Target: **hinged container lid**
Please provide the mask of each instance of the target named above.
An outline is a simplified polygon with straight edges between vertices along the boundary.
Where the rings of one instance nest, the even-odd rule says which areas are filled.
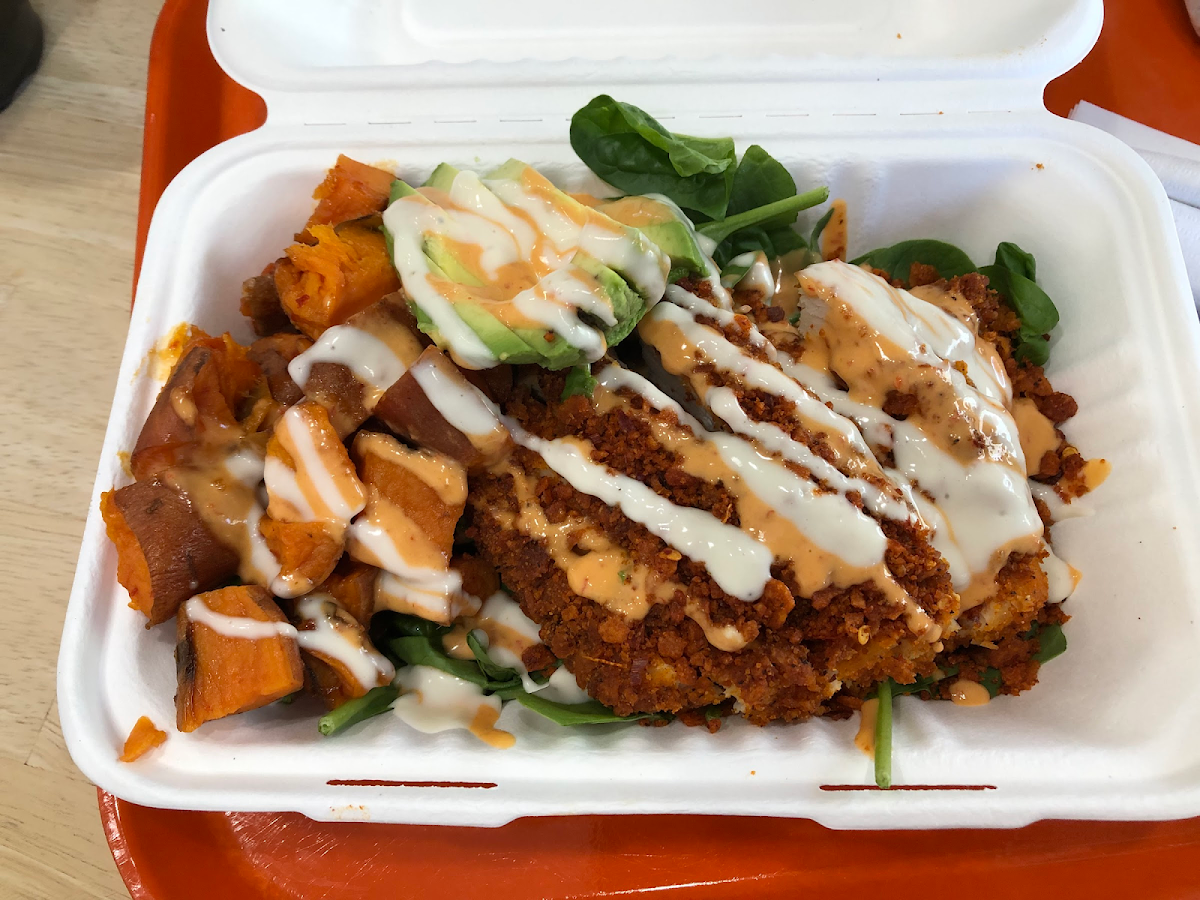
[[[990,4],[953,0],[840,0],[836,3],[753,0],[735,6],[710,0],[608,0],[603,5],[532,0],[518,4],[473,0],[342,0],[211,0],[208,35],[216,59],[231,76],[266,99],[271,123],[312,124],[459,122],[501,118],[565,119],[593,93],[612,92],[655,111],[731,116],[744,114],[974,112],[1041,108],[1043,86],[1081,60],[1100,34],[1102,0],[1015,0]]]

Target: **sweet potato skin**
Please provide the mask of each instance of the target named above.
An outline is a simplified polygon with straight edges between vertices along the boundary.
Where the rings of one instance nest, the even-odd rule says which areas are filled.
[[[241,313],[249,319],[256,335],[261,337],[295,330],[283,309],[275,284],[274,275],[275,263],[270,263],[262,273],[243,282],[240,309]]]
[[[189,618],[185,604],[177,613],[176,663],[178,684],[176,698],[177,726],[180,731],[190,732],[209,721],[263,706],[301,689],[304,683],[304,671],[296,638],[287,634],[254,640],[223,635]],[[214,612],[227,616],[251,619],[262,622],[286,623],[286,618],[266,589],[253,585],[241,585],[201,594],[197,599]]]
[[[317,362],[311,368],[309,378],[304,386],[304,396],[323,406],[327,410],[332,425],[339,436],[344,439],[357,430],[370,415],[364,404],[364,386],[347,366],[331,362]]]
[[[313,197],[319,203],[306,224],[305,233],[315,225],[336,225],[347,221],[383,211],[387,204],[394,175],[390,172],[360,162],[340,154],[335,165],[328,171],[324,180],[314,191]],[[304,233],[298,238],[304,240]]]
[[[342,660],[310,647],[301,650],[301,657],[311,677],[306,687],[322,698],[328,708],[335,708],[345,702],[365,695],[368,690]],[[329,598],[323,598],[323,602],[316,605],[325,621],[319,627],[335,629],[350,645],[359,645],[372,652],[376,651],[365,629],[345,608]],[[285,601],[284,605],[293,624],[302,632],[318,628],[317,621],[300,614],[301,605],[294,601]],[[375,686],[388,683],[388,676],[379,672]],[[306,608],[309,613],[313,613],[313,604],[309,603]]]
[[[237,574],[239,561],[237,553],[217,540],[186,497],[174,489],[158,482],[137,482],[102,495],[101,510],[109,536],[118,551],[118,579],[130,594],[130,604],[148,617],[148,628],[166,621],[175,615],[179,605],[195,594],[215,588]]]
[[[247,357],[259,366],[266,381],[271,398],[286,407],[300,401],[304,395],[302,390],[292,379],[288,371],[288,363],[311,346],[312,342],[305,336],[295,333],[279,333],[263,337],[253,343],[247,350]]]
[[[145,716],[141,716],[136,722],[125,742],[119,760],[126,763],[134,762],[148,752],[164,743],[167,738],[167,734],[156,727],[152,720]]]
[[[412,441],[420,446],[446,455],[459,461],[472,473],[480,471],[507,455],[512,447],[511,438],[499,431],[482,440],[465,434],[450,424],[430,399],[410,369],[384,393],[372,413],[393,432]],[[459,369],[434,346],[425,349],[414,367],[433,364],[449,381],[469,390],[474,387]],[[491,389],[504,391],[503,375],[498,377]]]
[[[350,223],[335,229],[327,225],[314,225],[309,230],[316,241],[315,245],[297,243],[286,249],[286,259],[280,260],[275,269],[275,283],[284,309],[294,326],[315,340],[327,328],[340,324],[401,286],[387,252],[384,237],[378,230]]]
[[[245,349],[226,337],[201,339],[187,349],[161,390],[144,424],[130,458],[131,467],[135,478],[140,481],[152,478],[169,467],[187,463],[203,443],[226,440],[238,432],[238,409],[260,380],[261,372],[258,364],[247,358]]]

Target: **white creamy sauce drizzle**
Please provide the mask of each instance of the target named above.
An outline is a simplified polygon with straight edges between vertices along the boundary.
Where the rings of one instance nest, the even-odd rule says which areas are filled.
[[[582,272],[584,280],[577,276],[573,267],[564,267],[553,271],[541,279],[535,286],[517,294],[511,301],[519,311],[545,328],[564,338],[570,345],[583,351],[586,359],[591,363],[602,357],[607,349],[604,333],[580,320],[579,311],[592,312],[603,311],[601,318],[611,325],[617,323],[612,308],[602,300],[606,295],[598,289],[593,278],[588,285],[589,276]]]
[[[251,505],[246,517],[245,526],[250,552],[249,560],[242,560],[242,569],[249,567],[250,571],[245,571],[241,574],[244,580],[267,586],[274,586],[280,575],[281,566],[259,530],[259,525],[265,512],[263,507],[256,502]]]
[[[567,704],[575,704],[584,703],[592,699],[578,684],[573,674],[563,666],[559,666],[551,675],[546,685],[542,686],[542,696],[546,699]]]
[[[264,478],[268,495],[279,498],[292,506],[304,521],[317,521],[317,514],[300,487],[295,474],[281,459],[272,456],[265,459]]]
[[[406,666],[396,675],[395,684],[404,692],[392,705],[392,712],[405,723],[422,733],[436,733],[456,729],[471,730],[482,710],[489,710],[497,717],[501,710],[501,701],[496,695],[485,695],[482,689],[474,684],[428,666]]]
[[[730,262],[730,266],[746,267],[746,271],[740,276],[722,277],[722,287],[758,291],[764,301],[773,297],[775,290],[775,279],[766,256],[762,251],[749,251],[733,258]]]
[[[888,541],[876,522],[847,501],[841,494],[817,493],[815,485],[796,474],[749,441],[729,434],[707,432],[674,401],[640,375],[613,365],[605,368],[597,377],[598,383],[610,391],[623,387],[641,394],[650,404],[661,410],[674,412],[681,424],[690,429],[696,438],[715,447],[723,462],[742,479],[748,489],[769,507],[792,523],[814,546],[833,554],[855,568],[866,569],[882,564]],[[729,645],[744,646],[744,637],[734,631],[719,638]],[[905,593],[887,573],[886,579],[893,595]]]
[[[914,511],[904,503],[892,498],[876,486],[860,478],[846,476],[833,465],[800,442],[795,440],[775,424],[751,420],[741,407],[734,392],[729,387],[712,388],[706,396],[706,406],[737,433],[752,439],[766,449],[808,469],[819,479],[843,494],[855,491],[860,494],[867,508],[879,515],[903,521],[915,520]]]
[[[756,360],[715,330],[696,321],[691,313],[712,317],[720,321],[721,311],[701,299],[684,291],[687,301],[687,309],[674,304],[660,304],[646,318],[670,321],[678,328],[690,345],[700,352],[718,368],[736,375],[747,387],[760,389],[792,402],[801,415],[813,421],[820,427],[843,438],[851,448],[865,458],[872,458],[870,449],[853,423],[827,406],[792,378],[769,363]],[[767,344],[769,357],[773,349],[757,329],[752,329],[751,338],[755,343]]]
[[[418,574],[420,580],[410,580],[387,571],[380,571],[376,584],[376,608],[387,608],[410,613],[431,621],[448,624],[460,615],[479,609],[480,600],[462,591],[461,575],[455,570],[449,569],[442,572],[427,570]]]
[[[449,234],[451,224],[446,212],[418,193],[400,198],[389,206],[383,215],[384,223],[393,240],[393,261],[404,288],[410,298],[429,318],[452,349],[454,354],[466,367],[481,369],[495,366],[497,358],[481,339],[457,314],[452,303],[435,283],[429,260],[424,252],[425,234]]]
[[[329,471],[325,465],[307,421],[305,409],[299,405],[288,408],[276,426],[276,430],[285,432],[290,440],[297,471],[292,470],[276,457],[267,458],[264,473],[268,494],[279,496],[296,507],[305,521],[321,520],[343,528],[365,505],[365,495],[356,478],[352,479],[358,486],[354,497],[347,497],[339,487],[335,473]],[[302,473],[329,513],[319,516],[301,488],[298,473]]]
[[[339,364],[347,367],[369,389],[363,396],[364,408],[373,409],[380,396],[405,373],[405,365],[386,343],[368,332],[350,325],[336,325],[325,330],[314,344],[289,362],[288,372],[293,381],[302,388],[308,383],[313,365],[322,362]]]
[[[1024,475],[1025,466],[1016,425],[1006,406],[1013,393],[1006,374],[977,349],[975,337],[965,325],[931,304],[896,289],[862,269],[834,260],[805,268],[801,283],[816,283],[833,291],[836,300],[847,305],[883,338],[903,350],[914,363],[927,365],[946,375],[959,413],[977,423],[988,442],[979,459],[965,466],[937,446],[912,420],[895,421],[878,409],[851,401],[827,376],[777,353],[782,369],[853,420],[883,448],[891,447],[895,460],[895,471],[933,497],[934,503],[912,491],[922,516],[934,532],[933,544],[948,560],[955,589],[963,590],[975,575],[994,569],[995,555],[1016,539],[1042,535],[1043,528]],[[807,307],[800,325],[815,334],[822,325],[820,318],[806,322],[812,311]],[[949,363],[964,362],[975,388]],[[823,304],[814,298],[811,309]]]
[[[681,553],[703,564],[713,579],[726,593],[748,602],[759,599],[771,577],[772,554],[766,547],[739,529],[721,522],[705,511],[677,506],[634,479],[592,462],[577,444],[564,440],[547,441],[529,434],[514,420],[504,417],[503,421],[518,444],[539,454],[548,466],[576,489],[620,510]]]
[[[298,629],[295,636],[302,648],[338,662],[357,680],[364,690],[369,690],[383,683],[391,682],[395,675],[395,669],[391,662],[369,645],[360,626],[326,594],[312,593],[299,600],[296,605],[296,613],[302,620],[315,624],[313,629]]]
[[[295,639],[301,648],[340,662],[366,691],[378,685],[381,677],[390,682],[396,672],[388,660],[361,640],[351,639],[334,625],[329,607],[338,609],[330,596],[322,594],[310,594],[297,603],[297,615],[316,626],[310,630],[301,630],[287,622],[262,621],[246,617],[229,616],[212,611],[199,596],[188,599],[185,610],[187,618],[227,637],[250,640],[257,640],[284,637]]]
[[[478,613],[472,619],[481,626],[489,622],[514,632],[532,645],[542,644],[539,626],[525,615],[515,600],[504,591],[498,591],[485,600]],[[488,643],[485,631],[478,631],[486,636],[483,641],[491,658],[499,665],[514,669],[520,674],[523,688],[530,693],[538,692],[549,686],[549,682],[540,685],[531,678],[520,654],[500,642]]]
[[[256,447],[248,443],[243,443],[235,450],[226,456],[222,464],[231,478],[249,488],[255,488],[263,480],[264,472],[264,454]]]
[[[564,211],[516,179],[487,179],[482,182],[506,205],[520,210],[530,217],[560,255],[558,264],[568,261],[580,250],[625,277],[649,304],[663,296],[669,264],[664,254],[638,230],[622,226],[604,228],[589,220],[582,226]],[[525,178],[544,181],[540,174],[526,167]]]
[[[1058,557],[1051,549],[1046,547],[1047,556],[1040,562],[1048,580],[1048,603],[1061,603],[1070,597],[1077,586],[1080,579],[1080,572]]]
[[[427,397],[451,426],[466,435],[486,435],[496,430],[499,425],[499,420],[494,409],[481,392],[469,383],[452,380],[442,373],[434,362],[424,360],[412,366],[411,373]]]

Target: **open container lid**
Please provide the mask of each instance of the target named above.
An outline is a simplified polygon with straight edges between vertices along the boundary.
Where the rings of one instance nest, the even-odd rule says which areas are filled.
[[[751,0],[735,10],[713,0],[611,0],[600,7],[535,0],[519,4],[472,0],[425,2],[362,0],[332,4],[318,0],[212,0],[208,21],[209,40],[218,63],[237,81],[265,97],[269,124],[469,124],[480,119],[547,120],[558,134],[583,97],[606,89],[656,112],[726,118],[807,114],[897,114],[1041,110],[1044,85],[1079,62],[1098,38],[1103,15],[1102,0],[1022,0],[989,4],[944,0],[843,0],[835,4]]]

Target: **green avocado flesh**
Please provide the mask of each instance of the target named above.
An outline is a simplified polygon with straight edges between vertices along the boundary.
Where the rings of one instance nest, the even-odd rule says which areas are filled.
[[[600,204],[598,209],[617,221],[639,229],[665,253],[669,256],[672,273],[702,275],[707,273],[707,261],[696,240],[691,226],[680,218],[676,211],[668,204],[647,197],[629,196]]]
[[[418,240],[430,276],[462,286],[445,293],[453,312],[496,358],[496,364],[536,364],[556,371],[588,362],[588,351],[572,345],[564,335],[555,332],[552,323],[510,327],[503,321],[528,319],[528,315],[514,314],[504,308],[505,298],[497,298],[495,285],[490,285],[478,252],[467,259],[459,248],[464,245],[446,235],[430,232],[427,226],[418,239],[410,229],[406,241]],[[527,189],[558,222],[609,221],[607,228],[621,241],[624,233],[632,264],[662,257],[639,230],[606,218],[550,185],[520,161],[512,160],[470,185],[472,196],[491,193],[488,203],[506,207],[514,216],[533,222],[520,208],[508,205],[487,186],[501,181],[500,189],[515,190],[510,181],[526,185],[536,178],[537,190]],[[600,302],[612,311],[613,324],[581,306],[568,313],[599,334],[609,348],[627,336],[658,296],[648,302],[622,273],[581,250],[577,250],[565,266]],[[390,195],[392,204],[416,194],[422,199],[416,204],[438,205],[463,173],[445,162],[437,167],[419,190],[397,179]],[[405,285],[420,330],[430,336],[438,346],[451,351],[455,349],[435,323],[436,318],[450,331],[447,321],[420,308],[419,285]],[[447,208],[452,216],[470,217],[470,211]],[[385,226],[390,251],[394,253],[393,238]],[[404,227],[392,221],[400,234]]]

